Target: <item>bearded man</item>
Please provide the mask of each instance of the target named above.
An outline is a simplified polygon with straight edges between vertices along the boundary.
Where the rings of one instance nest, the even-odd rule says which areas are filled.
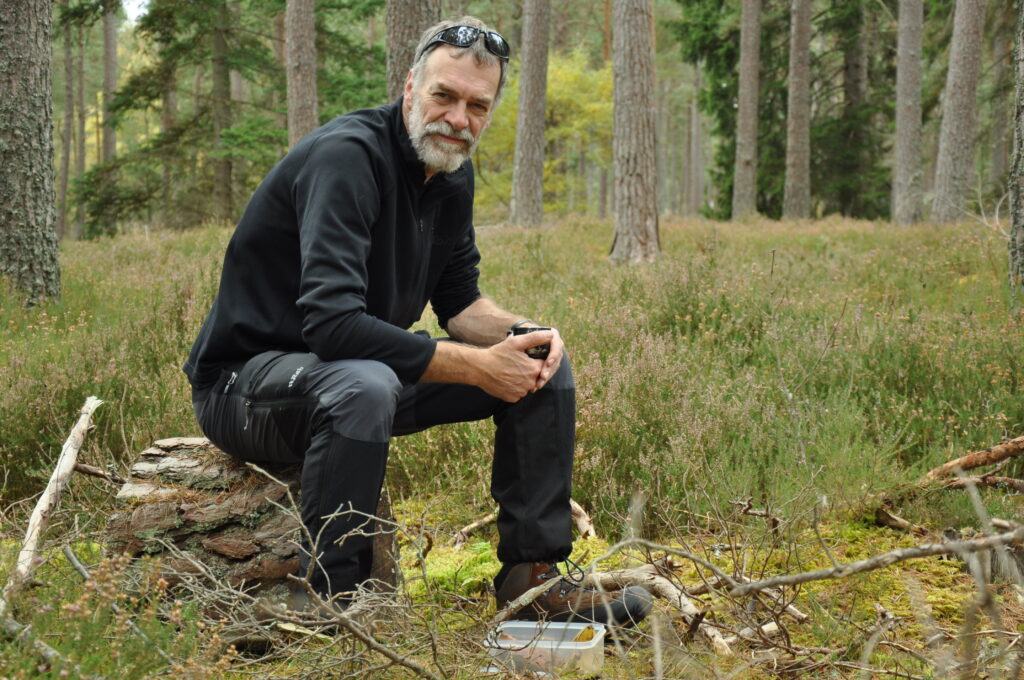
[[[495,580],[500,607],[549,578],[561,581],[516,616],[590,620],[626,624],[644,617],[651,603],[645,591],[629,590],[601,597],[562,577],[557,566],[571,553],[570,493],[575,429],[574,381],[558,331],[551,328],[517,336],[511,329],[536,325],[481,295],[472,214],[474,179],[470,156],[491,119],[506,82],[509,45],[475,17],[431,26],[422,37],[401,98],[390,105],[343,115],[306,136],[273,169],[253,195],[227,248],[219,291],[184,367],[192,385],[194,410],[202,430],[219,448],[240,459],[264,464],[301,463],[301,515],[307,534],[299,570],[322,597],[346,603],[371,572],[371,539],[357,531],[376,510],[391,438],[445,423],[492,418],[496,425],[491,491],[499,505],[497,553],[503,565]],[[450,338],[435,340],[423,332],[409,332],[428,302]],[[531,358],[525,350],[548,344],[547,358]]]

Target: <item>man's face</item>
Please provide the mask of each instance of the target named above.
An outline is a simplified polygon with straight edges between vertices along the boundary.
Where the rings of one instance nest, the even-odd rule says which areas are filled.
[[[413,145],[426,167],[428,177],[437,172],[454,172],[471,156],[482,133],[490,123],[494,99],[500,77],[500,67],[496,64],[481,67],[470,54],[462,54],[458,60],[451,55],[461,52],[460,48],[442,45],[429,54],[422,73],[422,82],[414,84],[411,72],[406,82],[404,104],[407,128]]]

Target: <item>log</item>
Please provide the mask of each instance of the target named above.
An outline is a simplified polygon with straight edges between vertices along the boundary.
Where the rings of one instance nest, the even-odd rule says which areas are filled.
[[[175,438],[159,440],[141,454],[117,495],[117,510],[107,521],[105,549],[106,553],[162,556],[163,575],[173,586],[186,574],[197,572],[191,559],[207,567],[210,573],[232,586],[260,591],[277,590],[282,594],[289,575],[297,573],[299,561],[300,519],[289,498],[298,499],[299,466],[267,468],[274,480],[225,454],[204,438]]]
[[[973,452],[944,464],[929,471],[924,477],[923,481],[926,482],[951,476],[958,467],[964,471],[987,465],[991,465],[1024,453],[1024,437],[1017,438],[1001,443],[980,451]]]

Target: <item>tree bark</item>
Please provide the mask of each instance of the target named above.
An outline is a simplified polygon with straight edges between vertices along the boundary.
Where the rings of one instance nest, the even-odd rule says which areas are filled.
[[[687,206],[685,214],[695,216],[699,214],[704,205],[704,194],[705,190],[704,181],[703,131],[701,115],[698,104],[698,94],[701,88],[701,72],[698,65],[695,70],[694,94],[690,104],[689,124],[690,128],[688,138],[689,142],[687,171],[688,177]]]
[[[739,72],[737,133],[732,203],[732,219],[740,219],[756,213],[757,181],[757,156],[761,11],[761,0],[742,0]]]
[[[315,5],[313,0],[287,0],[285,26],[287,54],[287,81],[289,145],[293,147],[307,134],[318,127],[317,90],[316,74],[317,66],[315,19]]]
[[[1015,81],[1014,124],[1014,140],[1011,166],[1008,185],[1011,210],[1011,236],[1009,242],[1009,274],[1011,290],[1014,294],[1024,293],[1024,1],[1017,5],[1016,41],[1014,53]]]
[[[57,297],[60,292],[58,245],[55,228],[54,201],[51,57],[51,0],[9,0],[0,16],[0,276],[8,277],[29,304],[36,304],[46,297]]]
[[[523,33],[521,48],[518,112],[516,130],[510,222],[527,226],[539,226],[543,217],[543,192],[545,125],[550,9],[550,0],[527,0],[524,4]]]
[[[56,229],[58,241],[66,235],[68,220],[68,210],[67,199],[71,162],[71,150],[73,145],[74,125],[74,65],[73,42],[71,31],[71,25],[62,26],[62,49],[64,65],[64,105],[59,179],[57,202],[57,222]],[[68,0],[62,0],[62,5],[67,6]]]
[[[166,135],[177,125],[178,108],[177,95],[177,81],[175,68],[172,66],[167,72],[163,87],[161,117],[161,132]],[[172,204],[174,198],[173,181],[174,168],[172,167],[169,155],[165,155],[162,162],[163,192],[162,201],[163,221],[166,226],[179,226],[178,210]]]
[[[787,119],[786,171],[784,189],[783,217],[791,219],[805,219],[810,217],[810,52],[811,26],[811,0],[792,0],[791,13]]]
[[[976,91],[980,68],[981,46],[986,0],[957,0],[947,76],[943,97],[943,108],[932,205],[932,217],[938,223],[949,223],[962,218],[974,159],[974,139],[976,123]]]
[[[900,0],[899,5],[897,60],[896,105],[896,129],[892,208],[893,221],[899,225],[909,225],[921,219],[923,207],[921,138],[922,134],[922,105],[921,101],[922,71],[923,0]]]
[[[653,99],[655,88],[655,78],[650,28],[652,10],[650,0],[613,0],[613,68],[614,74],[613,97],[613,150],[615,206],[614,210],[615,236],[610,255],[613,262],[653,262],[660,251],[658,226],[655,156],[655,127]]]
[[[85,74],[84,70],[85,32],[82,26],[77,26],[77,50],[75,64],[75,107],[77,114],[75,133],[76,150],[75,155],[75,173],[78,178],[84,174],[86,165],[86,130],[87,113],[85,103]],[[76,240],[82,237],[84,223],[82,210],[76,210],[73,226],[72,238]]]
[[[115,0],[106,0],[102,21],[104,41],[103,95],[102,162],[107,163],[113,160],[116,156],[116,131],[113,124],[113,116],[110,109],[117,86],[117,47],[119,2]]]
[[[212,31],[211,66],[212,70],[211,112],[213,131],[213,143],[214,157],[211,161],[214,171],[213,202],[214,216],[221,220],[231,220],[233,216],[232,163],[226,152],[223,133],[231,124],[230,91],[230,70],[227,62],[228,54],[227,32],[230,26],[230,12],[226,2],[216,9],[215,20],[217,24]]]
[[[423,32],[440,19],[440,0],[387,0],[386,15],[388,52],[386,69],[387,75],[387,95],[390,102],[396,100],[402,93],[407,76],[415,57],[415,49]]]

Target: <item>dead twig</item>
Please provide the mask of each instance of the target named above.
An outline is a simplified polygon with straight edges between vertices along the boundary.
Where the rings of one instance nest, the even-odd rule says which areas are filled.
[[[78,462],[74,467],[74,471],[90,476],[96,477],[118,485],[126,484],[126,480],[118,475],[84,463]]]
[[[1024,435],[980,451],[973,452],[937,467],[928,472],[923,478],[925,482],[952,476],[957,468],[968,470],[987,465],[991,465],[1006,459],[1018,456],[1024,453]]]
[[[454,545],[455,549],[462,549],[469,538],[475,531],[496,521],[497,513],[489,513],[489,514],[461,528],[456,534],[454,540]]]
[[[596,538],[596,531],[590,516],[582,506],[574,500],[570,499],[571,514],[579,533],[579,538],[583,539],[590,538]]]
[[[932,543],[914,547],[901,549],[837,567],[793,574],[786,574],[744,584],[739,584],[730,591],[729,596],[739,597],[763,590],[768,587],[791,586],[817,580],[844,578],[851,575],[885,567],[906,560],[945,554],[970,554],[1003,546],[1024,542],[1024,526],[1009,532],[975,539],[942,543]]]

